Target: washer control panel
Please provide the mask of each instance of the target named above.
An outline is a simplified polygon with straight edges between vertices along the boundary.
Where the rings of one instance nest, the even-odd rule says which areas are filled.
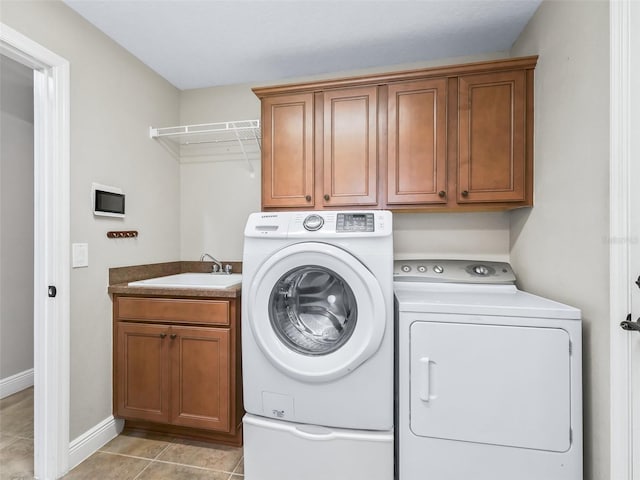
[[[374,217],[374,213],[338,213],[337,217],[336,232],[374,232],[375,228]]]
[[[516,278],[511,266],[505,262],[462,260],[394,260],[394,281],[421,282],[473,283],[496,284],[515,284]]]

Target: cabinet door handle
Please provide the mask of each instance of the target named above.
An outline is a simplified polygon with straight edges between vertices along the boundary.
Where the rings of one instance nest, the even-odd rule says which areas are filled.
[[[331,200],[330,199],[330,196],[327,194],[324,195],[324,200],[327,201]]]
[[[467,197],[469,194],[470,193],[466,190],[462,191],[461,193],[463,197]]]
[[[439,191],[438,195],[440,196],[438,197],[444,198],[446,195],[446,193],[443,189],[442,191]]]
[[[305,198],[306,201],[309,202],[311,201],[311,197],[310,195],[306,195]]]
[[[177,334],[171,334],[170,336],[171,340],[174,340],[177,336]]]
[[[159,336],[162,340],[163,339],[168,335],[165,333],[160,333]]]

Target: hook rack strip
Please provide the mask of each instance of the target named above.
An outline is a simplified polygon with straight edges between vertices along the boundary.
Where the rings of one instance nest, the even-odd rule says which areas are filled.
[[[136,238],[138,235],[138,231],[132,230],[130,231],[110,231],[106,234],[108,238]]]

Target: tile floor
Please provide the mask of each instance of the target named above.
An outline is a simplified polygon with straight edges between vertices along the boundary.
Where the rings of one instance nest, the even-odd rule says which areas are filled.
[[[125,432],[104,446],[97,452],[67,474],[63,479],[140,480],[184,479],[195,480],[243,480],[244,476],[242,448],[230,447],[149,434]],[[0,400],[0,480],[33,479],[33,388]]]

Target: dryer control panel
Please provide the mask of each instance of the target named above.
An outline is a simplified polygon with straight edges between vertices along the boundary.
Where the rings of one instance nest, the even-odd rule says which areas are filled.
[[[394,281],[420,282],[431,283],[437,282],[458,283],[494,284],[515,284],[516,278],[511,266],[505,262],[462,260],[394,260]]]

